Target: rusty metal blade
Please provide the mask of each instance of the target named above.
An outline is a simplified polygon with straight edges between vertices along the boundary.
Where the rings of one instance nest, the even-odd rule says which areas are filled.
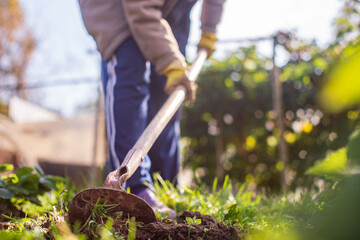
[[[68,215],[70,223],[73,225],[77,222],[83,225],[91,214],[97,201],[99,201],[98,204],[102,204],[111,205],[113,208],[109,210],[109,214],[117,212],[122,212],[122,217],[135,217],[137,222],[142,222],[145,224],[158,221],[153,210],[148,204],[148,203],[141,198],[135,195],[128,193],[125,191],[115,189],[100,187],[98,188],[92,188],[83,190],[76,195],[72,201],[69,207]]]

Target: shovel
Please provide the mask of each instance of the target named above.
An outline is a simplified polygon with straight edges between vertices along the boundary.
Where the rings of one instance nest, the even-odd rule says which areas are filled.
[[[126,192],[122,187],[125,182],[132,176],[158,137],[180,106],[184,100],[186,95],[186,89],[180,85],[175,89],[144,131],[131,150],[127,154],[120,167],[116,170],[119,177],[119,189],[104,187],[86,189],[78,193],[73,199],[69,207],[68,215],[70,224],[80,223],[82,225],[88,220],[96,205],[103,205],[109,209],[108,214],[122,212],[122,217],[135,217],[137,221],[146,224],[157,221],[156,215],[153,210],[145,200],[133,194]],[[200,49],[196,58],[190,68],[189,80],[195,82],[207,57],[207,51]]]

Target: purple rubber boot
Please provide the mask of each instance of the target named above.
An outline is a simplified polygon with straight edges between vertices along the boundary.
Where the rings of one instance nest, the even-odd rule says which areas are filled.
[[[167,217],[173,219],[176,217],[176,214],[174,210],[168,207],[158,200],[154,194],[150,189],[146,189],[138,194],[137,194],[140,198],[144,199],[152,208],[154,211],[160,213],[163,217]]]

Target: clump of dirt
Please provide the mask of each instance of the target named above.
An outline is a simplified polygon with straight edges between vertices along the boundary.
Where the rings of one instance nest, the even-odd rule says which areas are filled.
[[[0,228],[6,228],[7,222],[8,222],[12,219],[4,216],[9,216],[9,217],[17,219],[25,217],[25,213],[7,202],[4,202],[0,201]]]
[[[146,225],[137,225],[136,232],[136,239],[139,240],[155,239],[160,240],[167,240],[171,239],[176,240],[200,239],[209,240],[219,240],[217,239],[226,240],[241,239],[244,237],[244,233],[234,227],[225,225],[225,224],[216,222],[215,219],[208,215],[203,215],[198,212],[185,211],[174,220],[167,219],[163,221],[154,222]],[[114,224],[115,231],[123,235],[127,235],[128,229],[123,219],[115,219]],[[189,224],[185,218],[199,219],[202,221],[197,224]]]

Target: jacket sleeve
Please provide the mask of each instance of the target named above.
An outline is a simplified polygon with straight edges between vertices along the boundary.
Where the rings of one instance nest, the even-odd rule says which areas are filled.
[[[145,58],[155,65],[156,69],[159,73],[175,60],[179,60],[182,64],[186,64],[184,56],[181,54],[176,40],[167,21],[162,16],[162,12],[161,10],[166,0],[123,0],[123,4],[125,15],[129,25],[132,34]]]
[[[223,5],[225,1],[226,0],[204,0],[203,3],[201,18],[201,30],[204,32],[210,32],[215,33],[216,31],[216,27],[220,21],[222,12],[223,10]]]

